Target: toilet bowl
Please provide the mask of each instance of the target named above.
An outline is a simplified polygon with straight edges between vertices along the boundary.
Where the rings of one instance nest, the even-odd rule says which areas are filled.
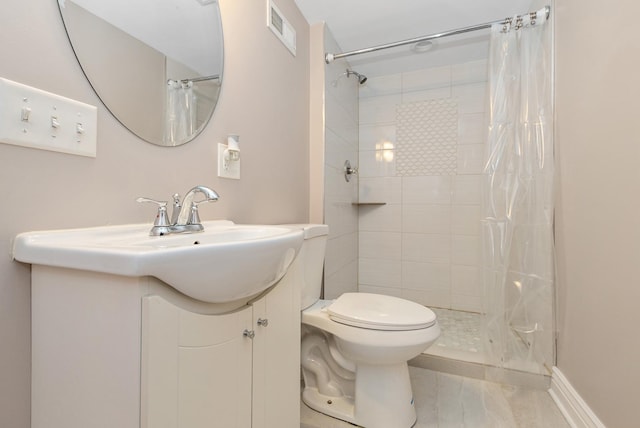
[[[322,274],[328,229],[327,225],[299,225],[305,231],[305,239],[299,255],[299,265],[303,272],[302,297],[302,329],[301,362],[304,384],[302,399],[310,408],[328,415],[367,428],[409,428],[416,422],[416,415],[407,362],[429,347],[439,337],[440,331],[434,312],[422,305],[395,297],[366,293],[346,293],[334,300],[320,300]]]

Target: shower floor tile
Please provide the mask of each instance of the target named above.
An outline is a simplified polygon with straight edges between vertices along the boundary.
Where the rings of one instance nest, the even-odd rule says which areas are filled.
[[[426,354],[472,362],[485,363],[482,342],[482,315],[478,313],[460,311],[440,308],[431,308],[436,315],[441,329],[441,334],[437,341],[424,352]]]
[[[491,365],[484,348],[482,337],[482,328],[483,314],[431,307],[436,314],[441,330],[441,334],[437,341],[428,348],[423,354],[467,362]],[[534,361],[529,349],[521,338],[515,336],[514,331],[508,331],[514,336],[510,342],[509,357],[503,364],[503,368],[541,374],[549,375],[549,370]]]

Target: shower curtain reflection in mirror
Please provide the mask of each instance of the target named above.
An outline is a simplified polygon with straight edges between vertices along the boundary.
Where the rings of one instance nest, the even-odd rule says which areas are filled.
[[[492,30],[489,61],[490,107],[490,120],[486,162],[483,175],[482,239],[485,324],[485,347],[488,361],[495,366],[546,374],[554,362],[554,281],[555,277],[553,235],[554,190],[553,185],[554,168],[553,164],[550,27],[544,18],[525,15],[506,25],[493,25]]]
[[[166,116],[165,145],[174,146],[179,144],[192,137],[197,128],[196,121],[196,96],[193,89],[193,82],[189,81],[183,81],[169,80],[167,83],[167,97]]]

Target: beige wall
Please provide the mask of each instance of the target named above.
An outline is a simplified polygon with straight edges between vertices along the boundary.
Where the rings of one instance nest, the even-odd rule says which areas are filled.
[[[165,101],[166,88],[165,55],[72,2],[67,2],[64,10],[66,21],[76,24],[67,26],[67,31],[75,42],[74,49],[83,61],[83,68],[87,75],[92,77],[92,82],[110,109],[121,114],[119,118],[129,129],[136,129],[139,136],[147,141],[162,141],[164,133]],[[137,61],[138,67],[110,67],[109,64],[126,64],[132,61]],[[132,91],[136,91],[137,96],[131,96]],[[98,51],[101,55],[91,55]]]
[[[98,156],[94,159],[0,144],[0,247],[4,250],[0,262],[0,427],[25,428],[29,427],[30,341],[30,266],[11,261],[10,250],[12,237],[21,231],[152,221],[154,214],[152,206],[135,204],[135,197],[169,198],[173,192],[184,193],[195,184],[209,185],[220,193],[221,201],[201,208],[202,219],[228,218],[240,222],[303,222],[308,220],[309,204],[308,192],[309,80],[309,27],[291,0],[279,0],[277,4],[297,31],[297,57],[293,57],[266,26],[266,8],[263,1],[221,0],[225,42],[225,79],[218,107],[209,126],[194,142],[175,148],[156,147],[142,141],[123,128],[100,103],[85,80],[68,43],[55,1],[47,0],[7,0],[3,6],[7,13],[0,14],[0,32],[3,41],[0,45],[0,76],[98,106]],[[242,179],[238,181],[218,179],[216,173],[216,146],[229,133],[240,134],[242,154]]]
[[[578,392],[607,427],[637,427],[640,377],[640,344],[638,330],[640,323],[640,283],[638,269],[640,262],[640,139],[638,135],[640,88],[640,36],[629,18],[640,15],[640,4],[629,0],[610,3],[592,0],[556,0],[556,139],[559,170],[559,186],[557,222],[558,268],[559,279],[558,313],[559,329],[558,366]]]

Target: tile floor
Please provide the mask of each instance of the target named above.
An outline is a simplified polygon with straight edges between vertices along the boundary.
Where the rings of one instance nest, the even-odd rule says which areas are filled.
[[[415,428],[570,428],[546,390],[500,384],[443,373],[420,368],[410,367],[410,373],[416,402],[417,420]],[[319,414],[301,403],[301,428],[353,428],[353,425]]]

